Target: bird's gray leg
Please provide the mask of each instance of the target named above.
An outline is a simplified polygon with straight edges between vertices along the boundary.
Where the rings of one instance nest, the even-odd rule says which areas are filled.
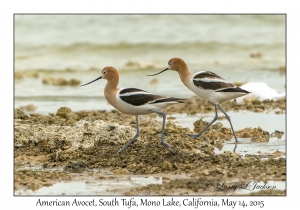
[[[197,138],[202,135],[202,133],[218,119],[217,105],[215,103],[215,116],[213,120],[201,131],[197,134],[190,134],[188,135],[194,139]]]
[[[236,152],[237,144],[235,144],[235,146],[233,150],[234,153],[236,153],[235,150]]]
[[[135,136],[123,147],[119,150],[119,153],[123,152],[140,134],[139,129],[138,119],[138,115],[136,115],[136,131],[137,129]]]
[[[230,124],[232,131],[236,141],[237,144],[238,142],[238,141],[234,130],[231,122],[230,118],[221,107],[219,104],[217,105],[220,109],[225,115]]]
[[[164,139],[165,127],[166,114],[163,112],[162,112],[155,110],[149,110],[149,111],[157,113],[161,115],[162,115],[163,119],[162,130],[162,134],[161,143],[168,149],[173,153],[173,151],[169,149],[171,149],[171,144],[170,146],[167,142],[166,143]]]

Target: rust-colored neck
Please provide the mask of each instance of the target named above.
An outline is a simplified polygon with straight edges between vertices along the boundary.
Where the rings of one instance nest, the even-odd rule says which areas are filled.
[[[106,99],[110,104],[116,108],[117,108],[116,95],[119,89],[117,87],[119,83],[119,76],[120,75],[116,74],[112,77],[108,79],[106,80],[108,80],[104,90],[104,94]]]
[[[177,73],[178,71],[181,80],[187,87],[189,83],[189,79],[194,75],[189,71],[188,67],[185,62],[182,62],[182,66],[181,64],[177,69]]]

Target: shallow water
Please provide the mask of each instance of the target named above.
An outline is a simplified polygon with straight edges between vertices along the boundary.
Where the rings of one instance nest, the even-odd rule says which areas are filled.
[[[142,186],[146,186],[150,184],[154,184],[161,185],[163,181],[161,176],[133,176],[108,177],[104,180],[99,181],[99,180],[82,181],[60,182],[53,185],[49,187],[43,187],[37,190],[28,190],[20,189],[15,191],[15,195],[39,195],[37,196],[46,195],[57,195],[55,196],[64,195],[94,195],[125,195],[123,194],[131,189]],[[209,195],[209,192],[213,193],[217,193],[217,195],[243,195],[251,193],[266,190],[268,186],[270,190],[286,190],[286,181],[267,181],[266,183],[262,182],[249,181],[245,181],[243,186],[239,183],[228,181],[226,182],[220,181],[213,186],[209,187],[202,193],[205,195]],[[172,179],[182,177],[182,175],[180,176],[172,175]],[[195,194],[195,191],[190,193]],[[188,179],[188,176],[184,177]],[[263,188],[264,185],[266,188]]]
[[[92,67],[113,65],[119,69],[126,67],[126,63],[130,61],[139,61],[141,66],[168,64],[167,60],[172,57],[185,55],[185,59],[190,59],[190,63],[195,66],[217,60],[227,63],[255,63],[255,59],[249,59],[249,53],[261,52],[268,54],[261,64],[265,63],[273,66],[270,58],[277,58],[274,62],[284,62],[285,46],[285,15],[279,15],[15,15],[15,64],[16,70],[42,69],[47,70],[55,70],[72,69],[87,70]],[[248,60],[243,56],[247,55]]]
[[[100,181],[96,180],[90,181],[83,181],[61,182],[57,183],[52,186],[48,187],[43,187],[35,191],[29,190],[17,190],[15,195],[121,195],[125,192],[132,188],[140,186],[145,186],[151,184],[162,184],[162,177],[155,177],[149,176],[145,177],[141,176],[122,176],[124,177],[111,178]]]
[[[244,128],[249,127],[255,128],[260,127],[265,131],[269,132],[269,134],[273,133],[276,130],[285,132],[281,139],[277,139],[276,137],[271,137],[268,142],[252,142],[250,138],[241,138],[237,139],[240,141],[236,146],[234,138],[231,139],[231,141],[226,141],[222,150],[215,149],[216,155],[225,151],[234,151],[237,153],[244,155],[248,154],[265,155],[270,153],[274,153],[275,151],[286,152],[286,122],[285,115],[279,115],[272,113],[256,113],[245,111],[240,111],[238,112],[227,112],[231,119],[233,126],[235,130],[239,130]],[[203,120],[208,122],[212,121],[214,117],[214,113],[209,114],[205,114],[192,116],[188,116],[185,114],[173,114],[172,116],[176,117],[174,123],[183,127],[189,128],[190,130],[194,130],[194,122],[202,118]],[[226,118],[223,120],[218,120],[215,122],[220,122],[226,127],[230,128],[230,125]],[[219,117],[224,114],[219,113]],[[285,155],[280,156],[285,158]]]

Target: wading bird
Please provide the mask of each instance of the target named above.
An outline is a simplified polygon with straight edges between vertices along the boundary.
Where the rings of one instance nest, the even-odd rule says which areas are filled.
[[[191,138],[196,138],[202,135],[203,132],[212,124],[217,120],[218,116],[217,107],[224,113],[226,117],[229,122],[234,136],[237,144],[238,141],[235,134],[230,118],[222,108],[221,109],[220,103],[243,96],[251,93],[238,87],[214,73],[210,71],[201,71],[194,74],[190,72],[186,63],[182,59],[178,58],[171,58],[168,63],[169,66],[165,69],[157,74],[149,75],[147,76],[152,76],[157,75],[163,72],[168,70],[172,70],[177,71],[179,75],[182,82],[187,87],[197,95],[206,100],[214,104],[215,108],[215,116],[213,120],[201,131],[197,134],[190,134]]]
[[[143,115],[155,112],[159,114],[163,117],[162,130],[162,134],[161,143],[168,149],[173,153],[172,148],[164,139],[165,126],[166,114],[160,110],[174,104],[183,103],[183,99],[170,97],[165,97],[150,93],[146,91],[140,89],[134,88],[118,88],[119,79],[119,75],[116,69],[112,67],[105,67],[102,71],[102,76],[101,76],[94,80],[81,86],[84,86],[94,82],[100,79],[106,79],[107,83],[104,89],[104,94],[107,101],[115,108],[121,112],[127,114],[135,115],[136,119],[136,134],[124,147],[119,150],[119,152],[123,152],[140,134],[139,130],[138,115]]]

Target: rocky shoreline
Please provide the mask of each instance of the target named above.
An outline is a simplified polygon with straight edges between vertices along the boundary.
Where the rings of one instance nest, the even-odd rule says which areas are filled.
[[[115,110],[109,111],[84,111],[74,112],[66,107],[62,107],[56,112],[48,115],[34,114],[26,115],[21,109],[15,109],[14,136],[14,160],[15,164],[14,179],[15,190],[23,189],[36,190],[42,187],[48,187],[58,182],[77,180],[80,173],[83,177],[97,177],[94,179],[108,179],[108,176],[100,175],[93,171],[103,169],[110,171],[110,176],[162,175],[163,179],[162,184],[153,184],[137,187],[129,190],[123,195],[168,195],[191,194],[219,194],[213,191],[207,192],[207,183],[218,183],[221,179],[231,183],[244,182],[248,180],[259,181],[286,181],[286,159],[281,157],[281,153],[275,152],[266,159],[256,155],[242,155],[229,150],[219,154],[214,153],[215,148],[222,148],[233,136],[231,130],[222,125],[222,115],[217,122],[200,137],[193,141],[186,135],[200,130],[208,123],[200,119],[194,122],[194,130],[180,127],[174,123],[172,114],[184,113],[190,115],[213,112],[214,106],[197,97],[192,97],[183,104],[172,106],[164,110],[167,114],[167,118],[165,139],[176,152],[173,154],[160,143],[161,133],[161,121],[156,119],[157,115],[153,114],[141,116],[140,123],[141,134],[137,140],[120,155],[118,151],[135,133],[135,116],[125,115]],[[227,102],[221,105],[226,110],[237,111],[246,110],[252,112],[273,112],[277,114],[286,114],[286,100],[279,101],[247,101],[243,104],[239,105],[234,102]],[[273,135],[282,136],[283,132],[278,131],[271,134],[265,131],[259,125],[255,128],[245,128],[236,132],[238,138],[250,138],[254,142],[265,142]],[[252,195],[285,195],[285,190],[264,190]],[[185,178],[177,178],[181,174],[185,174]],[[53,170],[58,168],[62,170]]]

